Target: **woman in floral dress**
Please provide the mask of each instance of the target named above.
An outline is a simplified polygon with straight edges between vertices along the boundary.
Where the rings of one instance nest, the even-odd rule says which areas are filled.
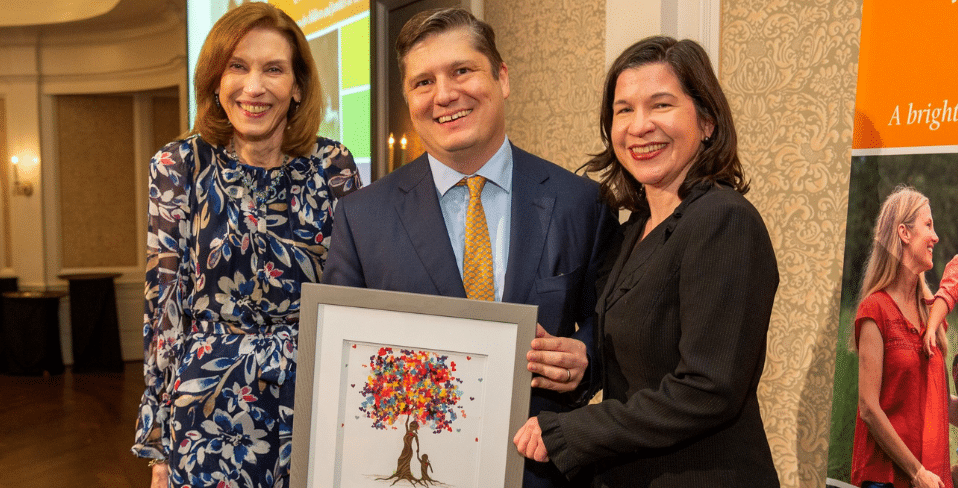
[[[353,158],[342,144],[316,136],[322,112],[322,98],[316,68],[301,30],[289,16],[267,3],[250,3],[229,11],[214,25],[199,55],[196,77],[197,116],[192,133],[163,147],[151,160],[148,247],[144,317],[145,387],[138,418],[133,454],[152,459],[152,486],[282,487],[288,485],[301,282],[319,282],[332,229],[333,208],[337,199],[360,186]]]

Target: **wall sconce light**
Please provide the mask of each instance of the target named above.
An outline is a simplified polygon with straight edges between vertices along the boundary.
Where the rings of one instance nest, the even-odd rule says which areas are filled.
[[[27,181],[20,181],[19,176],[19,166],[18,168],[19,159],[17,156],[13,156],[11,160],[13,168],[14,179],[13,184],[13,195],[31,196],[33,192],[33,187],[31,182]],[[38,159],[34,158],[35,167]]]

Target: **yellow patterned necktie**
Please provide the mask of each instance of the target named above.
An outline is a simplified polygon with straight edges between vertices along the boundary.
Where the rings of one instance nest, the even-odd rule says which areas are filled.
[[[464,178],[457,185],[468,187],[470,196],[467,211],[465,230],[465,243],[463,261],[463,284],[468,298],[472,299],[493,301],[495,296],[492,253],[489,234],[485,215],[481,201],[481,195],[486,179],[480,175]]]

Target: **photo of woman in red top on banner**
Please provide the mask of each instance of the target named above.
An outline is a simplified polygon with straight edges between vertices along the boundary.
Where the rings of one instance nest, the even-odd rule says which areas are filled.
[[[939,242],[928,198],[910,187],[898,187],[883,203],[875,226],[872,247],[861,288],[861,300],[855,320],[854,343],[859,359],[858,405],[851,470],[851,484],[863,487],[888,487],[952,488],[949,454],[949,403],[954,399],[950,396],[944,359],[947,353],[943,327],[934,332],[939,338],[930,345],[932,355],[924,352],[922,339],[928,319],[928,302],[933,296],[925,279],[925,272],[933,268],[933,248]]]

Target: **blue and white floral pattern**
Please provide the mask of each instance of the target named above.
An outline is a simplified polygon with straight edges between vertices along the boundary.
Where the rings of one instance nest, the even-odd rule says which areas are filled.
[[[196,136],[166,145],[151,159],[148,245],[144,319],[145,373],[146,389],[142,397],[133,452],[142,457],[168,459],[171,486],[207,487],[282,487],[287,482],[290,457],[296,354],[301,282],[319,282],[330,238],[334,204],[339,198],[361,186],[352,156],[343,145],[320,137],[310,157],[295,157],[282,167],[270,169],[246,166],[231,158],[225,148],[211,145]]]

